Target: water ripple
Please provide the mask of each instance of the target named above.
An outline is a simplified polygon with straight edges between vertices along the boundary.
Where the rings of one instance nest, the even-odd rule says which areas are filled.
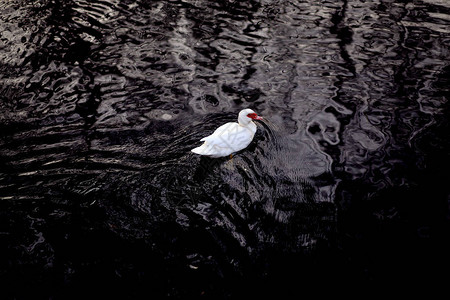
[[[37,266],[50,278],[53,273],[71,283],[89,277],[91,267],[108,280],[118,276],[143,285],[154,280],[146,266],[161,265],[162,286],[173,283],[164,296],[181,289],[177,297],[211,295],[221,289],[232,294],[236,282],[242,279],[283,281],[285,268],[306,273],[296,283],[316,274],[319,283],[332,266],[340,270],[351,260],[355,268],[372,278],[382,273],[377,266],[390,267],[377,253],[399,240],[392,233],[410,237],[416,232],[425,237],[423,226],[436,226],[438,217],[426,202],[412,199],[416,193],[424,199],[444,199],[449,193],[441,183],[446,179],[447,155],[449,52],[449,7],[444,0],[428,0],[408,3],[353,1],[295,3],[287,1],[95,1],[69,0],[32,2],[1,2],[0,11],[0,198],[7,232],[3,236],[12,254],[9,271],[27,264]],[[250,146],[230,159],[201,158],[189,152],[201,138],[225,122],[235,121],[238,111],[249,106],[264,117]],[[110,249],[123,249],[132,244],[142,253],[127,257]],[[85,244],[85,235],[93,245],[82,257],[70,251]],[[190,291],[182,284],[188,276],[198,279]],[[327,263],[311,263],[314,254]],[[98,265],[111,265],[111,274]]]

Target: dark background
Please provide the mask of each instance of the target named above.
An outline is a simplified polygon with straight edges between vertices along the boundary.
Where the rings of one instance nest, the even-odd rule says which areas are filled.
[[[48,1],[5,1],[0,4],[0,278],[5,298],[27,299],[146,298],[180,298],[299,297],[312,292],[315,296],[357,293],[386,295],[391,287],[401,292],[438,291],[448,284],[450,165],[449,149],[450,5],[445,1],[219,1]],[[249,107],[264,117],[252,144],[232,159],[207,159],[190,153],[200,139],[225,122],[235,120],[240,110]]]

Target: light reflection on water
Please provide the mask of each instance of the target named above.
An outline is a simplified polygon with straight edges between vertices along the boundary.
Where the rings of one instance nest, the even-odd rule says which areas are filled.
[[[57,292],[43,292],[53,296],[84,284],[93,276],[104,277],[104,282],[118,282],[118,289],[136,288],[139,294],[150,281],[162,284],[148,293],[158,295],[234,295],[256,280],[275,282],[354,280],[359,277],[386,281],[404,270],[390,263],[418,243],[411,233],[437,229],[436,242],[444,235],[445,205],[449,192],[446,186],[448,161],[448,87],[449,7],[445,1],[417,1],[405,3],[351,1],[294,3],[283,1],[213,2],[215,1],[74,1],[0,4],[0,68],[1,104],[0,196],[5,226],[2,237],[10,252],[5,274],[19,275],[25,263],[39,275],[26,275],[26,281],[35,286],[39,280],[49,283],[64,281]],[[265,118],[249,148],[230,159],[209,160],[192,155],[189,150],[198,144],[198,140],[223,123],[235,120],[238,111],[249,106]],[[350,261],[352,265],[340,279],[332,276]],[[302,269],[301,274],[288,279],[283,270]],[[102,259],[109,246],[124,249]],[[395,248],[392,259],[383,259],[389,247]],[[155,264],[160,276],[150,269]],[[83,246],[86,238],[93,246]]]

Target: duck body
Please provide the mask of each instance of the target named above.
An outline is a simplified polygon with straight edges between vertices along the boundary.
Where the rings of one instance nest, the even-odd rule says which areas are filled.
[[[212,157],[214,158],[228,156],[245,148],[250,144],[257,130],[257,126],[251,120],[261,120],[262,118],[257,115],[252,109],[244,109],[239,113],[238,122],[229,122],[219,127],[210,135],[201,139],[200,141],[205,142],[200,146],[191,150],[191,151],[197,154]]]

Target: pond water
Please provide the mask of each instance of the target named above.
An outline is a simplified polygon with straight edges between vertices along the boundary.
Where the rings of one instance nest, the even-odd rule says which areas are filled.
[[[448,257],[450,182],[449,168],[450,4],[447,0],[235,1],[179,0],[175,1],[67,0],[18,1],[0,2],[0,239],[3,256],[0,262],[0,279],[9,287],[5,293],[17,298],[39,297],[60,299],[115,296],[120,298],[187,297],[234,298],[241,296],[290,296],[312,291],[319,294],[335,287],[348,290],[356,286],[386,286],[404,280],[411,286],[423,286],[447,278],[438,272],[450,268]],[[224,123],[236,120],[239,110],[250,107],[263,117],[251,146],[231,158],[208,159],[189,152],[205,136]]]

